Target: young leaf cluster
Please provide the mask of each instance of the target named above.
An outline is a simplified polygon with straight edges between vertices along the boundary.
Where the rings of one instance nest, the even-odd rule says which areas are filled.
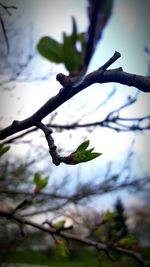
[[[84,34],[80,33],[77,32],[77,27],[76,22],[74,17],[72,17],[72,33],[68,36],[64,31],[63,36],[63,43],[61,43],[50,37],[46,36],[41,38],[37,45],[37,48],[40,54],[47,59],[57,64],[62,63],[64,64],[69,73],[69,74],[73,76],[78,74],[82,69],[83,65],[83,60],[85,51],[84,38]],[[80,48],[76,46],[78,46],[79,44]]]
[[[34,175],[34,182],[35,186],[34,193],[38,193],[47,186],[48,182],[49,176],[46,176],[42,178],[40,173],[38,172],[37,171]]]
[[[103,154],[98,152],[93,152],[94,148],[94,147],[90,149],[87,149],[90,143],[90,142],[91,141],[87,140],[85,141],[79,145],[77,149],[67,157],[66,156],[67,164],[73,165],[85,162],[92,160],[101,155]]]

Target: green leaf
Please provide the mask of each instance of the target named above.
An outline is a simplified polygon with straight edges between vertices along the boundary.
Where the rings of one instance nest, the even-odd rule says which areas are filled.
[[[84,55],[83,51],[78,52],[77,47],[77,42],[81,42],[81,47],[83,47],[83,34],[78,34],[77,31],[77,26],[76,21],[74,17],[72,17],[72,33],[69,35],[63,34],[63,44],[62,44],[58,42],[54,39],[50,37],[46,36],[40,39],[40,40],[37,45],[37,49],[42,56],[51,61],[58,64],[59,63],[64,63],[64,64],[70,75],[78,75],[81,70],[83,67],[83,59]]]
[[[72,36],[67,36],[64,32],[63,37],[63,61],[66,67],[70,74],[71,75],[77,75],[79,72],[81,68],[82,64],[82,59],[80,54],[76,49],[76,47],[72,39]]]
[[[71,36],[72,38],[72,42],[75,44],[77,40],[77,25],[74,17],[72,17],[72,32]]]
[[[57,230],[63,229],[65,224],[66,220],[61,220],[52,226],[56,227],[54,228]]]
[[[44,178],[40,180],[39,187],[42,189],[46,187],[48,183],[49,176],[48,176],[44,177]]]
[[[37,171],[34,175],[34,183],[39,186],[41,178],[41,174],[38,172]]]
[[[102,153],[95,152],[91,153],[87,153],[89,152],[85,150],[86,151],[80,152],[78,151],[73,154],[72,157],[72,162],[69,164],[74,164],[72,165],[76,164],[89,161],[92,160],[97,157],[101,155]]]
[[[66,163],[69,164],[75,165],[76,164],[89,161],[96,158],[97,157],[103,154],[101,153],[96,152],[92,152],[94,149],[94,147],[90,149],[87,150],[88,145],[89,147],[90,142],[91,141],[87,140],[85,141],[79,145],[75,151],[68,156],[66,158]]]
[[[94,149],[96,147],[94,147],[88,150],[86,150],[87,155],[88,154],[91,153]]]
[[[5,147],[2,145],[0,145],[0,157],[6,153],[10,148],[10,146],[5,146]]]
[[[85,141],[79,145],[77,149],[75,150],[78,151],[84,150],[89,146],[90,142],[91,141],[87,140]]]
[[[94,152],[89,154],[86,156],[86,157],[84,162],[92,160],[101,155],[102,155],[102,153]]]
[[[69,255],[69,250],[67,246],[65,241],[61,240],[60,239],[56,246],[57,251],[58,255],[64,257],[68,257]]]
[[[45,188],[47,186],[48,182],[49,176],[44,176],[46,177],[42,178],[40,173],[38,172],[37,171],[34,175],[34,182],[37,187],[41,189]]]
[[[58,64],[59,62],[60,64],[63,60],[62,59],[62,44],[61,44],[52,38],[50,37],[44,36],[46,37],[41,38],[37,46],[37,49],[42,56],[51,61]]]
[[[123,238],[119,240],[119,245],[130,248],[131,247],[137,243],[137,240],[135,239],[136,238],[131,235],[128,235]]]

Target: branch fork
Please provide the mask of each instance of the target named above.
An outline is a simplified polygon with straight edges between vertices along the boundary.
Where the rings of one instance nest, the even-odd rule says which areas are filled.
[[[107,68],[117,60],[121,56],[119,52],[115,52],[113,56],[103,65],[97,70],[92,72],[87,75],[83,77],[79,84],[74,83],[73,78],[59,73],[55,78],[64,86],[60,90],[58,94],[51,98],[38,110],[31,116],[24,120],[16,122],[1,130],[0,133],[0,141],[10,136],[23,130],[27,130],[28,128],[36,126],[36,127],[41,128],[37,126],[44,118],[55,110],[61,105],[70,99],[75,95],[94,83],[106,83],[110,82],[123,84],[128,86],[132,86],[137,88],[141,91],[145,92],[150,93],[150,79],[147,77],[139,75],[131,74],[123,71],[122,68],[112,69],[107,70]],[[54,146],[51,150],[51,154],[55,153],[56,149]],[[58,162],[56,159],[56,165]],[[47,136],[47,131],[46,134]],[[52,142],[51,138],[50,139]]]
[[[80,85],[84,80],[85,76],[84,73],[79,74],[79,76],[77,76],[73,77],[68,75],[69,76],[62,74],[64,73],[59,73],[56,75],[56,79],[63,87],[72,88],[73,88]],[[101,75],[106,71],[108,67],[114,63],[117,59],[121,57],[121,54],[119,52],[115,51],[114,55],[103,65],[97,70],[100,75],[101,73]]]

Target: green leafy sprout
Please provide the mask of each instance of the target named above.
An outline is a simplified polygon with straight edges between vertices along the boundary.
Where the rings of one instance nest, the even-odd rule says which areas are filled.
[[[64,229],[64,226],[66,222],[66,220],[61,220],[56,223],[52,225],[54,226],[53,227],[57,230],[59,231],[60,230]]]
[[[69,255],[69,250],[66,244],[65,240],[61,240],[57,239],[56,242],[56,249],[58,256],[65,257],[66,259]]]
[[[94,148],[94,147],[90,149],[87,149],[90,143],[90,142],[91,141],[87,140],[85,141],[79,145],[77,149],[67,157],[66,156],[66,160],[67,164],[73,165],[78,164],[80,163],[89,161],[94,159],[103,154],[98,152],[93,152]]]
[[[64,64],[70,75],[77,75],[82,69],[83,65],[85,49],[86,44],[85,46],[84,34],[82,33],[78,33],[77,30],[77,25],[74,17],[72,17],[72,33],[68,36],[64,31],[63,36],[63,43],[60,43],[54,39],[50,37],[46,36],[41,38],[37,45],[37,49],[40,54],[48,60],[57,64],[62,63]],[[80,48],[80,49],[76,47],[79,43]]]
[[[49,176],[46,176],[42,178],[40,173],[38,172],[37,171],[34,175],[34,180],[35,188],[34,192],[37,193],[38,193],[44,188],[47,186],[49,178]]]

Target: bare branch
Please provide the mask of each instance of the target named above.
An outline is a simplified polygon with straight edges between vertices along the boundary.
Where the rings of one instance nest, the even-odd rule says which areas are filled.
[[[0,2],[0,6],[9,14],[7,15],[11,15],[10,11],[8,10],[11,9],[16,9],[17,11],[17,7],[15,6],[7,6],[1,3]]]
[[[116,117],[116,110],[114,110],[114,111],[108,114],[104,120],[97,121],[89,123],[85,123],[81,124],[77,123],[77,122],[69,124],[60,124],[50,123],[46,124],[46,126],[54,129],[62,130],[74,130],[78,128],[86,128],[101,127],[106,128],[117,131],[117,132],[121,131],[125,132],[134,131],[141,131],[150,130],[150,115],[144,116],[145,117],[131,118],[126,118],[120,117],[118,114]],[[0,143],[3,145],[12,143],[21,138],[25,136],[38,130],[38,128],[37,127],[33,127],[33,128],[24,132],[23,133],[16,136]],[[147,120],[147,124],[143,126],[140,126],[140,124],[145,122]]]
[[[7,51],[7,56],[9,52],[9,42],[6,29],[5,26],[4,21],[0,13],[0,21],[4,37],[6,43]],[[13,6],[8,6],[4,5],[1,3],[0,2],[0,7],[1,7],[6,11],[8,15],[11,15],[11,11],[10,13],[9,9],[17,9],[17,7]]]
[[[101,196],[106,193],[108,192],[108,189],[107,189],[105,184],[109,182],[110,186],[109,185],[109,192],[117,191],[118,190],[122,190],[126,188],[134,188],[134,189],[138,188],[142,189],[144,185],[150,183],[150,176],[138,177],[136,177],[131,180],[126,179],[123,181],[118,182],[116,181],[114,182],[112,178],[114,177],[110,176],[109,178],[105,179],[105,183],[103,180],[101,183],[95,185],[91,185],[91,183],[87,184],[86,183],[80,184],[80,190],[76,189],[75,192],[68,194],[59,194],[55,192],[47,193],[49,192],[39,192],[38,195],[41,196],[46,199],[68,201],[77,203],[81,200],[92,196]],[[33,196],[33,192],[29,191],[18,190],[14,189],[8,189],[2,188],[4,189],[0,189],[0,194],[2,195],[3,194],[15,196],[17,195],[24,196],[28,196],[32,198]],[[123,172],[122,168],[120,171],[121,174],[121,170]],[[43,211],[40,212],[43,213]]]
[[[6,44],[7,50],[7,56],[9,52],[9,43],[7,33],[3,19],[1,15],[0,16],[0,21],[3,33]]]

